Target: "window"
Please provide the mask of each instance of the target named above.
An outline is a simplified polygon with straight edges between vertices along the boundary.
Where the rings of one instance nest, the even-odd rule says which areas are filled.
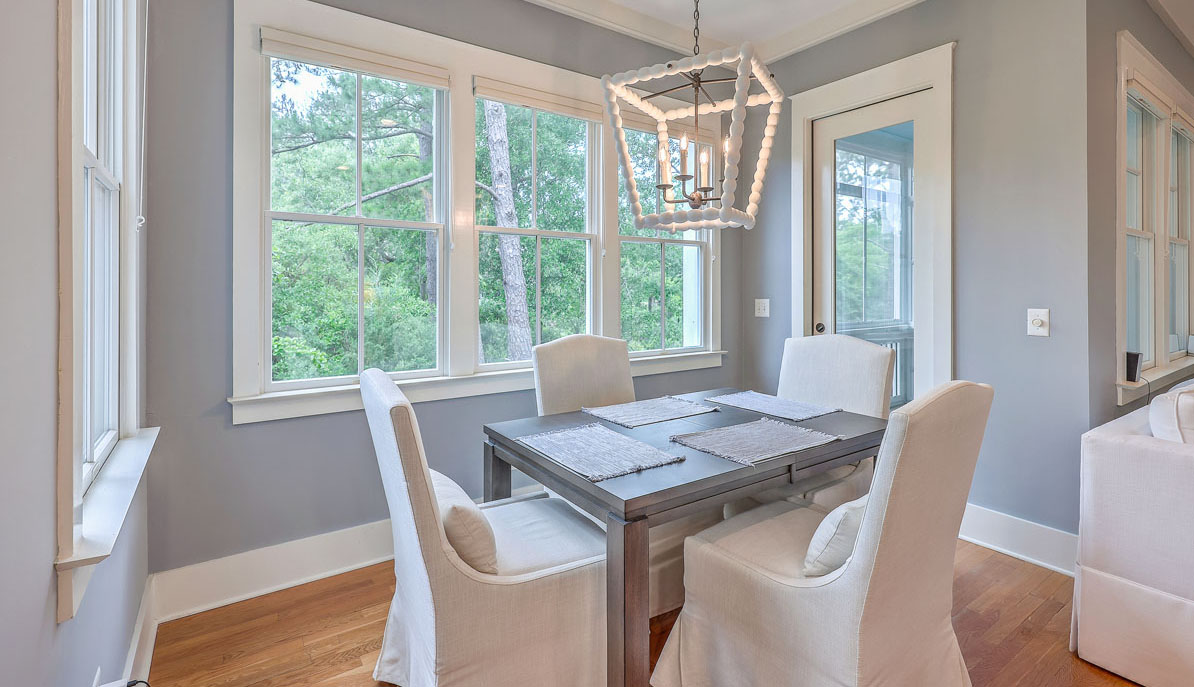
[[[1191,139],[1179,128],[1173,128],[1171,135],[1170,169],[1168,201],[1169,307],[1168,328],[1170,358],[1186,355],[1189,332],[1189,247],[1190,235]]]
[[[1119,404],[1143,397],[1148,387],[1180,380],[1194,364],[1194,351],[1190,351],[1191,319],[1191,284],[1190,271],[1192,152],[1194,97],[1129,35],[1120,34],[1121,81],[1119,202],[1118,213],[1119,238],[1118,328]],[[1126,352],[1140,353],[1144,378],[1138,383],[1126,382]]]
[[[1153,328],[1153,310],[1155,206],[1151,201],[1155,184],[1155,133],[1158,118],[1139,100],[1130,98],[1127,111],[1126,198],[1126,313],[1127,351],[1142,353],[1144,367],[1150,367],[1154,363]]]
[[[707,231],[695,230],[672,233],[665,231],[635,228],[624,179],[619,175],[618,228],[620,239],[621,329],[631,351],[642,354],[701,348],[704,344],[705,255],[709,249]],[[659,182],[659,145],[656,133],[627,128],[626,135],[636,181],[642,202],[656,204],[649,212],[660,212],[664,205],[662,195],[658,190],[652,191]],[[674,138],[669,141],[671,175],[681,174],[680,141]],[[688,160],[695,164],[701,154],[712,158],[711,146],[688,142]]]
[[[444,94],[438,89],[376,76],[285,59],[270,58],[269,222],[271,254],[271,385],[284,389],[298,380],[342,381],[371,366],[407,376],[437,374],[440,367],[440,263],[443,204],[438,172],[440,115]]]
[[[479,232],[479,333],[481,343],[479,365],[529,360],[532,346],[569,335],[590,332],[591,253],[595,236],[592,210],[599,202],[590,171],[594,164],[597,124],[568,116],[477,98],[475,106],[475,155],[476,177],[475,222]]]
[[[630,339],[636,375],[720,366],[718,236],[700,231],[675,234],[635,231],[620,194],[617,148],[605,124],[601,80],[303,0],[237,0],[234,16],[233,115],[233,359],[231,404],[234,424],[358,409],[357,374],[370,366],[386,370],[415,402],[533,388],[530,357],[533,346],[579,332]],[[690,169],[721,135],[719,117],[702,118],[701,146],[689,150]],[[648,150],[643,173],[654,181],[657,162]],[[674,140],[671,165],[679,171],[679,143]],[[686,121],[674,127],[694,137]],[[626,113],[639,127],[655,126]]]
[[[121,155],[123,146],[122,83],[122,8],[119,0],[85,0],[83,7],[83,134],[80,140],[82,216],[83,291],[82,295],[83,357],[83,446],[79,455],[80,495],[87,490],[117,442],[119,426],[120,256]]]

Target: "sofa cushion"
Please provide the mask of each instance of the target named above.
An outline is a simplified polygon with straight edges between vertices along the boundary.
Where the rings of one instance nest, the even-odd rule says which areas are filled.
[[[1194,443],[1194,387],[1187,387],[1177,390],[1172,390],[1154,398],[1149,407],[1149,423],[1152,435],[1157,438],[1184,443]]]
[[[869,494],[839,506],[829,513],[821,522],[813,535],[806,554],[803,573],[808,577],[825,575],[842,566],[852,555],[856,538],[860,527]]]
[[[493,574],[498,573],[497,552],[494,532],[485,514],[460,486],[448,477],[431,469],[432,484],[438,504],[441,519],[448,541],[462,560],[479,572]]]

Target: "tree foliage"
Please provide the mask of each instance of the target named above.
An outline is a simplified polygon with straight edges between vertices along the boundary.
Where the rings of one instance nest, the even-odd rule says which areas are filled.
[[[375,225],[369,221],[441,222],[434,177],[437,93],[433,88],[274,58],[272,72],[270,211],[344,217],[344,221],[274,218],[271,235],[273,379],[284,380],[356,374],[361,367],[380,367],[391,372],[437,367],[439,257],[441,250],[435,231]],[[497,103],[504,121],[486,121],[485,100],[476,100],[476,224],[481,230],[478,247],[480,358],[483,362],[528,359],[530,345],[589,330],[591,240],[566,234],[596,233],[588,206],[590,125],[581,119]],[[699,315],[702,288],[693,281],[703,259],[698,248],[652,243],[624,243],[621,262],[624,335],[634,350],[657,349],[663,336],[669,348],[694,344],[692,318]],[[655,135],[631,131],[633,157],[643,197],[655,198]],[[654,232],[635,230],[624,188],[620,184],[618,223],[623,236],[654,237]],[[549,236],[502,234],[503,227],[562,232]],[[690,319],[685,341],[685,307]],[[666,293],[666,324],[661,298]]]

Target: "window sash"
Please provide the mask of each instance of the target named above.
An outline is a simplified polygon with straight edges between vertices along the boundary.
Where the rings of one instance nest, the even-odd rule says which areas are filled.
[[[428,231],[435,234],[438,267],[436,277],[436,365],[429,368],[386,372],[394,379],[411,379],[443,376],[447,367],[446,265],[448,253],[446,223],[448,187],[447,161],[447,92],[439,87],[397,78],[387,73],[376,74],[345,66],[333,59],[315,62],[291,57],[285,50],[275,54],[263,53],[266,64],[263,151],[264,156],[262,193],[264,250],[262,255],[264,280],[260,355],[263,362],[263,390],[267,392],[340,386],[356,383],[365,365],[364,260],[365,234],[372,228],[384,228]],[[357,265],[356,374],[351,374],[279,380],[274,378],[273,360],[274,312],[272,242],[274,221],[282,221],[329,225],[355,226],[357,231]],[[272,58],[324,67],[355,75],[355,115],[353,129],[355,169],[353,186],[355,201],[354,214],[344,215],[273,210],[272,179],[273,170],[270,148],[273,122],[272,105]],[[383,218],[363,213],[363,115],[362,82],[368,76],[429,87],[434,90],[432,180],[435,222]],[[267,35],[263,27],[263,41]]]

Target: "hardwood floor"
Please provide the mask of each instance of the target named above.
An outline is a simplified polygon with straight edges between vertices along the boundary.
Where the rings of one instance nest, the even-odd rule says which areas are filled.
[[[379,650],[393,583],[392,565],[387,563],[344,574],[162,624],[158,630],[150,679],[153,687],[377,687],[370,675]],[[1082,661],[1068,651],[1073,579],[959,540],[955,565],[954,624],[975,687],[1025,686],[1078,687],[1133,684]],[[675,613],[653,619],[651,630],[653,663],[675,619]]]

